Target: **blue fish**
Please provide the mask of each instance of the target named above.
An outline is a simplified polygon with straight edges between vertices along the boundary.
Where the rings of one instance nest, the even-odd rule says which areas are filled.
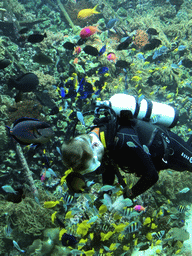
[[[186,48],[186,46],[184,45],[180,45],[178,48],[179,51],[184,51]]]
[[[77,90],[78,93],[79,91],[79,93],[83,91],[83,87],[85,82],[85,80],[83,77],[79,83]]]
[[[65,95],[65,91],[63,87],[60,87],[60,94],[62,98],[64,98],[66,94]]]
[[[101,89],[98,89],[95,93],[95,95],[99,95],[101,91]]]
[[[173,63],[171,64],[171,68],[176,69],[180,68],[179,67],[177,64]]]
[[[86,125],[85,124],[84,118],[82,112],[78,111],[76,112],[77,118],[82,124],[82,125]]]
[[[138,53],[136,56],[137,58],[141,60],[145,60],[145,58],[143,54],[142,53]]]
[[[98,56],[101,56],[106,50],[106,45],[104,45],[99,51]]]
[[[118,19],[116,18],[112,18],[114,19],[111,19],[107,22],[106,27],[107,29],[111,29],[115,24],[117,20],[118,22]]]
[[[73,246],[78,243],[75,237],[72,235],[65,233],[62,235],[61,242],[62,240],[62,245],[65,246]]]
[[[109,68],[107,67],[102,67],[98,70],[98,74],[103,74],[108,72]]]
[[[26,117],[22,117],[14,122],[13,127],[11,128],[7,126],[5,126],[9,129],[9,133],[11,137],[21,144],[26,145],[35,144],[33,145],[38,145],[43,144],[47,142],[53,137],[54,133],[52,129],[48,123],[41,121],[37,119]]]
[[[162,55],[167,53],[168,48],[165,46],[161,46],[160,48],[156,50],[152,58],[154,60],[159,57],[162,56]]]

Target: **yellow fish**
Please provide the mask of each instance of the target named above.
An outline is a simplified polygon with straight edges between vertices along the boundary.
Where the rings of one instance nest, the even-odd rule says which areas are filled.
[[[138,76],[134,76],[130,79],[133,81],[140,81],[142,78]]]
[[[99,14],[101,12],[96,11],[97,5],[92,9],[83,9],[80,11],[79,12],[77,16],[78,19],[84,19],[91,16],[95,14]]]
[[[44,207],[47,208],[52,208],[56,206],[58,203],[59,205],[59,201],[45,201],[44,203]]]

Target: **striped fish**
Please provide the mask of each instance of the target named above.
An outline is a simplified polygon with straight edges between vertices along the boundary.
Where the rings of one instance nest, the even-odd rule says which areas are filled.
[[[134,217],[139,215],[141,214],[137,212],[133,209],[135,208],[131,208],[127,207],[128,208],[124,208],[122,212],[122,215],[125,217],[129,218]]]
[[[73,203],[74,201],[74,196],[73,196],[66,192],[63,196],[64,201],[68,204],[68,205]]]
[[[177,207],[177,210],[181,213],[185,213],[187,210],[186,206],[180,205]]]
[[[130,225],[124,230],[127,231],[128,233],[132,233],[138,231],[141,226],[141,222],[140,221],[138,222],[133,222],[135,221],[131,222]]]
[[[104,224],[103,226],[102,224],[102,229],[100,229],[104,232],[108,232],[110,228],[110,225],[108,224]]]
[[[162,240],[160,239],[164,236],[165,232],[164,230],[161,231],[152,233],[151,235],[152,235],[154,239],[158,240]]]

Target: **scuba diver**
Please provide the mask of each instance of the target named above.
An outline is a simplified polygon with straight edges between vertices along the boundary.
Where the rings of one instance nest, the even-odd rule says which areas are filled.
[[[192,171],[192,155],[191,138],[186,142],[177,135],[169,130],[174,127],[178,120],[178,113],[172,106],[148,100],[144,98],[136,98],[132,96],[124,94],[115,94],[107,101],[96,103],[95,114],[93,125],[88,133],[76,136],[68,141],[63,143],[61,150],[64,163],[67,167],[72,168],[74,171],[67,176],[67,184],[70,190],[74,192],[82,192],[85,187],[84,178],[91,176],[96,177],[98,173],[102,175],[103,185],[113,185],[116,176],[120,185],[123,187],[124,197],[132,199],[145,192],[157,182],[159,177],[158,172],[169,168],[180,172],[185,170]],[[119,166],[123,172],[135,173],[140,178],[130,190],[126,185],[119,171]],[[75,187],[78,184],[82,186],[79,190]]]

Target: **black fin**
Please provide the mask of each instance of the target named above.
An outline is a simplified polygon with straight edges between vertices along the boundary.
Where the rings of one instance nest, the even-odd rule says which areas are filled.
[[[38,119],[27,117],[22,117],[16,120],[15,121],[13,125],[13,127],[17,124],[24,121],[31,120],[36,121],[40,121]]]

